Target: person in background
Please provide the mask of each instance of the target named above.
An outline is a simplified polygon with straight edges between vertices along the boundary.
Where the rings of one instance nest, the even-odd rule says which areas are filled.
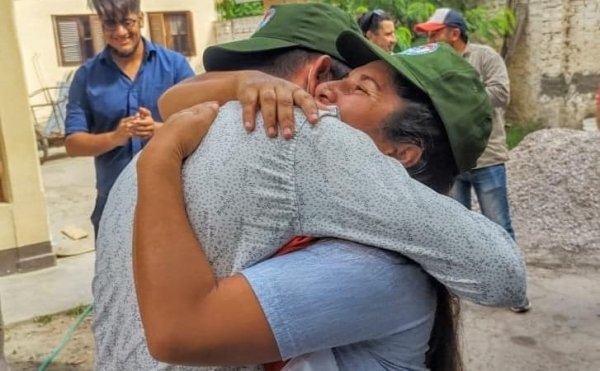
[[[457,176],[450,192],[451,196],[471,210],[471,188],[475,190],[482,213],[487,217],[500,225],[515,239],[514,231],[511,220],[508,201],[505,163],[509,158],[506,140],[504,112],[509,103],[510,97],[509,78],[506,66],[501,56],[491,47],[469,42],[466,20],[461,13],[453,9],[447,8],[438,8],[427,22],[415,25],[415,32],[427,33],[429,42],[444,42],[450,45],[470,63],[479,73],[491,102],[493,110],[493,122],[492,131],[486,149],[479,158],[474,169],[464,172]],[[520,306],[510,308],[514,311],[520,313],[526,312],[531,308],[528,300]]]
[[[140,7],[140,0],[90,0],[100,18],[106,47],[102,52],[89,60],[77,70],[70,88],[67,108],[65,149],[70,156],[95,156],[97,199],[91,218],[96,237],[98,233],[99,223],[109,191],[120,172],[143,147],[161,125],[157,104],[158,98],[173,85],[195,74],[182,55],[153,44],[140,35],[145,22]]]
[[[381,9],[375,9],[361,15],[357,21],[364,36],[372,42],[388,52],[393,52],[397,41],[394,22],[391,16]]]

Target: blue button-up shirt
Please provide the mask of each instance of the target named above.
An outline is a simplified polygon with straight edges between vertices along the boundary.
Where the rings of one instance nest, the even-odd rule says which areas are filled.
[[[141,106],[150,109],[154,121],[161,121],[157,105],[158,98],[170,87],[194,74],[189,64],[181,54],[158,46],[144,39],[144,58],[136,77],[133,81],[121,71],[115,63],[108,48],[87,62],[78,69],[71,84],[67,106],[66,135],[79,132],[98,134],[115,130],[122,118],[135,115]],[[117,177],[134,155],[142,149],[147,141],[137,138],[132,138],[124,145],[95,157],[96,177],[96,187],[99,194],[107,195]]]

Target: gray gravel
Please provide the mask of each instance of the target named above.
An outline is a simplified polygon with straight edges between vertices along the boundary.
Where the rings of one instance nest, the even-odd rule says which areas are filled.
[[[600,267],[600,132],[596,132],[566,129],[545,129],[531,133],[515,148],[511,151],[511,159],[507,164],[511,212],[518,242],[527,257],[528,263],[543,266],[581,267],[585,266]]]

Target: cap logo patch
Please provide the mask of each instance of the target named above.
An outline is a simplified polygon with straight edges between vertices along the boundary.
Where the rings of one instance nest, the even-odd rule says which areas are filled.
[[[437,43],[431,43],[424,45],[411,48],[410,48],[399,53],[397,54],[403,55],[407,55],[411,56],[422,55],[430,54],[434,52],[439,48],[439,44]]]
[[[265,13],[264,17],[260,23],[259,22],[258,29],[264,28],[263,27],[272,19],[276,12],[275,8],[271,8]]]

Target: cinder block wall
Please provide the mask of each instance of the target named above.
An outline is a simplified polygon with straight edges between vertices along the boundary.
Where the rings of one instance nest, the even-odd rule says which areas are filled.
[[[593,116],[595,111],[594,94],[600,78],[600,0],[520,0],[528,5],[529,14],[523,36],[508,67],[511,79],[511,103],[508,113],[509,120],[518,121],[541,121],[546,127],[581,127],[581,122],[584,118]],[[488,0],[492,5],[505,4],[505,0]]]

